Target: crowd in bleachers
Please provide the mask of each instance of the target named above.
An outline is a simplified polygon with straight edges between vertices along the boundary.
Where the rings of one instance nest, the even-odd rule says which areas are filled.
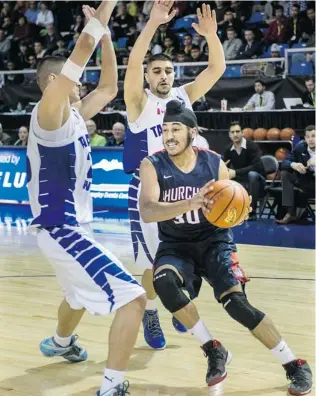
[[[315,47],[315,17],[314,2],[302,1],[207,1],[216,12],[218,27],[218,34],[222,42],[227,60],[248,59],[283,56],[285,47]],[[49,2],[22,1],[0,3],[0,70],[36,69],[37,61],[46,55],[69,56],[85,23],[81,9],[82,3],[74,1],[68,2],[55,1]],[[169,55],[175,62],[195,62],[207,60],[208,50],[205,39],[197,34],[191,26],[196,17],[196,8],[203,2],[197,1],[176,1],[175,6],[177,11],[176,18],[167,25],[160,26],[154,38],[148,55],[162,52]],[[128,55],[148,17],[152,5],[151,1],[135,1],[123,2],[118,5],[112,17],[110,26],[119,64],[126,65],[128,61]],[[5,83],[12,84],[29,83],[34,79],[34,74],[24,75],[7,75]],[[314,64],[314,55],[310,53],[299,53],[296,57],[297,62],[308,61]],[[97,48],[88,65],[101,65],[100,48]],[[189,77],[193,77],[201,70],[197,67],[185,70]],[[96,2],[87,1],[87,5],[96,6]],[[120,70],[120,78],[124,78],[124,70]]]

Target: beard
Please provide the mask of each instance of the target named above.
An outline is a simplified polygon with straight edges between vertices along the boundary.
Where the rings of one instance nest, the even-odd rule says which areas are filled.
[[[183,149],[179,152],[175,154],[171,153],[168,152],[168,149],[167,151],[169,156],[174,157],[181,155],[191,146],[193,141],[192,137],[188,131],[187,135],[186,144],[184,148],[185,149]],[[165,148],[167,147],[164,144]]]

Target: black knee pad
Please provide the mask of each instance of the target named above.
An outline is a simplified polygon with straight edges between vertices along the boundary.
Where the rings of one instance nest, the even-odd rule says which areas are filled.
[[[244,293],[240,292],[234,292],[225,296],[221,300],[224,308],[232,318],[247,328],[251,331],[255,329],[264,318],[265,314],[250,305]]]
[[[167,268],[162,270],[156,275],[154,275],[153,282],[154,288],[162,303],[167,310],[172,313],[176,312],[184,307],[190,303],[189,298],[183,293],[182,288],[182,284],[181,280],[175,271]]]

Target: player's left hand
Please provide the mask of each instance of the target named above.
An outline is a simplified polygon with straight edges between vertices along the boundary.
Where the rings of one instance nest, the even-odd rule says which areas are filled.
[[[91,7],[87,5],[83,5],[82,8],[83,13],[85,17],[85,24],[87,24],[91,18],[93,18],[96,12],[95,8]],[[106,28],[107,32],[102,38],[102,40],[108,36],[111,37],[111,32],[108,26]]]
[[[208,36],[212,36],[216,35],[217,30],[217,26],[216,15],[215,10],[211,11],[210,5],[207,5],[203,3],[202,6],[202,11],[199,7],[197,10],[198,24],[194,23],[193,22],[192,26],[196,31],[199,34],[206,37]]]
[[[252,201],[252,197],[250,194],[249,199],[249,206],[250,207],[246,208],[246,212],[243,220],[239,225],[241,225],[243,222],[248,220],[249,219],[249,215],[252,211],[253,210],[251,206]]]
[[[229,179],[234,179],[236,176],[236,171],[232,169],[228,169],[229,177]]]

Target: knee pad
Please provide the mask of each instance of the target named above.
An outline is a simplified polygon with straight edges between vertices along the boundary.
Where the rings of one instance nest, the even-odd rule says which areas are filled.
[[[182,290],[182,284],[181,280],[175,271],[167,268],[162,270],[156,275],[154,275],[153,282],[154,288],[162,303],[167,310],[172,313],[176,312],[184,307],[190,303],[189,299]]]
[[[250,305],[244,293],[240,292],[234,292],[225,296],[221,300],[224,308],[232,318],[247,328],[251,331],[255,329],[264,318],[265,314]]]

